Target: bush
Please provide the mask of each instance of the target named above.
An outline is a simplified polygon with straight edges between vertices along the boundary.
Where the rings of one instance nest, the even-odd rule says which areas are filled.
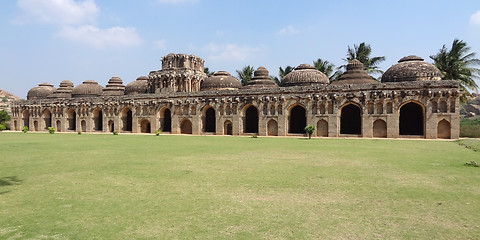
[[[118,131],[114,130],[116,131],[113,131],[113,135],[118,135]]]
[[[250,136],[253,138],[257,138],[258,137],[256,133],[254,133]]]
[[[462,119],[460,123],[460,137],[464,137],[479,138],[480,136],[480,119]]]
[[[4,124],[0,124],[0,132],[6,130],[6,126]]]
[[[22,131],[23,133],[27,133],[29,129],[28,126],[24,126],[23,128],[22,126]]]
[[[311,139],[311,137],[315,130],[315,127],[311,125],[307,125],[309,126],[306,126],[304,130],[306,130],[304,131],[308,134],[308,138]]]
[[[55,133],[55,129],[52,127],[48,127],[48,130],[50,134],[54,134]]]
[[[80,135],[83,133],[80,131],[78,131],[77,134]]]
[[[157,129],[155,133],[156,133],[156,136],[159,136],[162,131],[160,128],[158,129]]]

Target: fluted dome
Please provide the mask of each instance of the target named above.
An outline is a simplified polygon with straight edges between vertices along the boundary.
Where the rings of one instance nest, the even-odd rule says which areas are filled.
[[[71,94],[73,90],[74,86],[74,85],[71,81],[67,80],[63,80],[59,85],[59,88],[56,89],[55,92],[48,96],[48,98],[71,98],[72,96]]]
[[[412,55],[410,56],[404,57],[399,60],[398,63],[389,68],[383,75],[381,81],[384,82],[391,82],[414,81],[441,80],[442,75],[439,69],[432,64],[427,62],[425,62],[423,58],[416,56]]]
[[[367,73],[364,69],[364,65],[359,60],[355,59],[348,63],[346,68],[347,68],[346,72],[341,75],[338,79],[339,80],[334,81],[331,83],[332,85],[349,84],[354,84],[375,83],[379,83],[379,82],[369,75]]]
[[[125,87],[121,78],[119,77],[113,77],[109,79],[108,83],[104,89],[103,90],[103,95],[108,96],[119,96],[124,95]]]
[[[317,70],[312,66],[308,64],[301,64],[293,71],[287,74],[282,80],[282,86],[303,86],[315,84],[327,84],[330,82],[327,76],[323,73]]]
[[[254,76],[247,84],[247,88],[253,88],[272,87],[276,87],[276,86],[275,82],[271,79],[269,75],[269,71],[264,67],[258,67],[254,72]]]
[[[91,80],[87,80],[73,89],[72,93],[72,97],[96,97],[101,95],[103,91],[103,87],[100,85],[95,81]]]
[[[27,100],[37,99],[41,99],[46,98],[56,90],[53,86],[52,84],[46,83],[42,83],[37,86],[29,90],[29,91],[27,94]]]
[[[144,76],[141,76],[137,78],[136,81],[129,83],[125,88],[125,95],[131,95],[142,94],[147,93],[148,89],[148,77]]]
[[[206,80],[202,82],[200,89],[200,90],[204,91],[205,90],[230,90],[237,89],[241,87],[241,83],[235,78],[225,71],[217,71],[213,76],[209,76]]]

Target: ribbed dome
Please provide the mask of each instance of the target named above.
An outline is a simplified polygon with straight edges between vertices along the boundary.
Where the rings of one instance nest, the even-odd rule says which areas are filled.
[[[72,96],[71,94],[73,90],[74,85],[71,81],[67,80],[62,80],[64,81],[60,82],[59,87],[54,93],[49,96],[49,98],[71,98]]]
[[[383,75],[381,81],[384,82],[391,82],[414,81],[441,80],[441,74],[440,70],[430,63],[425,62],[423,58],[416,56],[412,55],[410,56],[404,57],[399,60],[398,63],[389,68]]]
[[[269,75],[269,71],[264,67],[258,67],[254,72],[254,76],[247,84],[247,88],[255,88],[270,87],[274,87],[276,86],[275,82],[271,79]]]
[[[241,87],[241,83],[235,78],[231,76],[228,72],[224,71],[218,71],[220,72],[216,72],[213,76],[209,76],[205,81],[203,81],[201,85],[200,90],[204,91],[205,90],[228,90],[237,89]]]
[[[87,80],[73,89],[72,93],[72,97],[77,97],[75,98],[84,97],[96,97],[101,95],[103,90],[103,87],[99,85],[96,81],[91,80]]]
[[[37,99],[41,99],[46,98],[56,90],[53,86],[52,84],[46,83],[42,83],[37,86],[29,90],[29,91],[27,94],[27,100]]]
[[[287,74],[282,80],[282,86],[303,86],[315,84],[328,84],[329,80],[327,76],[323,73],[317,70],[312,66],[308,64],[301,64],[293,71]]]
[[[346,72],[341,75],[338,80],[334,81],[331,83],[332,85],[349,84],[354,84],[375,83],[379,83],[379,82],[369,75],[367,73],[364,69],[364,65],[359,60],[355,59],[348,63],[346,68],[347,68]]]
[[[142,94],[147,93],[148,89],[148,77],[144,76],[143,76],[136,78],[136,81],[129,83],[125,88],[125,95],[131,95]]]
[[[108,83],[104,89],[103,90],[103,95],[108,96],[119,96],[124,95],[125,87],[121,78],[119,77],[113,77],[109,79]]]

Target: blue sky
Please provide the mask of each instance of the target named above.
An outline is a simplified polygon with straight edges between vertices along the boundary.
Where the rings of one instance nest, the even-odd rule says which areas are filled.
[[[445,43],[448,47],[456,37],[466,41],[473,51],[480,54],[480,0],[460,0],[456,1],[432,0],[376,1],[372,0],[356,1],[308,1],[259,0],[255,1],[169,0],[10,0],[0,2],[0,88],[25,99],[29,89],[43,82],[53,83],[56,88],[62,80],[69,79],[76,85],[86,80],[94,80],[105,86],[111,76],[121,76],[125,85],[137,78],[161,67],[160,58],[171,52],[194,54],[205,59],[205,66],[214,71],[225,70],[236,76],[235,70],[247,65],[267,67],[271,75],[278,75],[278,67],[295,66],[321,58],[337,65],[343,65],[348,46],[365,42],[371,45],[374,56],[386,56],[386,61],[379,66],[384,70],[397,62],[401,57],[414,54],[424,58],[431,63],[429,56],[436,53]]]

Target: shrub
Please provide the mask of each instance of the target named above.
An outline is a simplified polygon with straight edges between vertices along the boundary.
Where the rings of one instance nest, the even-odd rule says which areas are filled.
[[[77,134],[80,135],[83,133],[80,131],[78,131]]]
[[[306,130],[304,131],[308,134],[308,138],[311,139],[311,137],[315,130],[315,127],[311,125],[307,125],[309,126],[306,126],[304,130]]]
[[[256,133],[254,133],[250,136],[253,138],[257,138],[258,137]]]
[[[158,129],[157,129],[155,133],[156,133],[156,136],[159,136],[162,131],[160,128]]]
[[[0,132],[6,130],[6,126],[4,124],[0,124]]]
[[[48,130],[50,134],[54,134],[55,133],[55,129],[52,127],[48,127]]]
[[[23,133],[27,133],[29,129],[28,126],[24,126],[23,128],[22,126],[22,131]]]
[[[116,131],[113,131],[113,135],[118,135],[118,131],[114,130]]]

